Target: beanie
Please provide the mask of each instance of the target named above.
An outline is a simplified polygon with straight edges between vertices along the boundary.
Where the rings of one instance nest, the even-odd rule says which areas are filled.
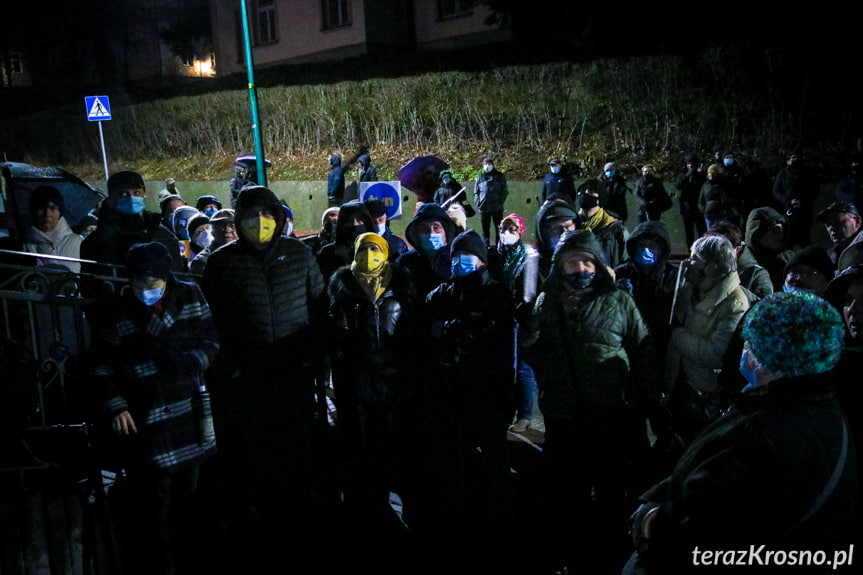
[[[194,237],[196,229],[202,225],[210,223],[210,219],[203,213],[199,213],[189,219],[187,226],[188,233],[190,238]]]
[[[771,294],[756,303],[746,315],[742,333],[744,340],[748,341],[753,353],[765,368],[782,377],[789,377],[827,372],[838,363],[844,345],[845,329],[843,320],[835,308],[824,299],[809,292],[794,291],[789,293],[779,292]]]
[[[450,251],[451,255],[460,252],[476,255],[483,263],[487,263],[488,259],[488,248],[485,240],[473,229],[469,229],[456,236],[451,245]]]
[[[44,209],[48,203],[53,203],[62,211],[64,207],[64,200],[62,194],[56,187],[49,185],[40,185],[31,192],[29,202],[29,206],[31,215],[40,209]]]
[[[115,194],[124,190],[133,189],[144,189],[145,185],[143,179],[140,174],[132,171],[121,171],[111,175],[107,181],[108,194]]]
[[[501,223],[501,227],[503,226],[504,222],[509,221],[513,222],[516,226],[519,232],[519,234],[523,235],[525,231],[526,227],[525,221],[522,217],[515,213],[511,213],[502,218]]]
[[[134,244],[130,247],[126,257],[126,267],[130,277],[150,277],[168,280],[171,275],[171,257],[167,249],[163,244],[156,242]]]
[[[376,199],[369,199],[364,202],[370,214],[373,218],[377,218],[382,216],[386,214],[386,206],[382,200]]]

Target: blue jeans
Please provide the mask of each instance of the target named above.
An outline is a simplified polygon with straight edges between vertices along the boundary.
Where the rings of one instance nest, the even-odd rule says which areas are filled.
[[[517,419],[533,419],[533,412],[537,404],[538,390],[533,368],[524,361],[520,359],[517,364],[516,377],[516,415]]]

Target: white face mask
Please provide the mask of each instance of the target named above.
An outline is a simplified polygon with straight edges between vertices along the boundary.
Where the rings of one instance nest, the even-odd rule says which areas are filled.
[[[505,231],[500,234],[500,240],[503,245],[510,246],[515,244],[519,239],[518,235],[514,232],[509,231]]]
[[[287,222],[283,230],[282,237],[290,237],[291,234],[293,230],[293,222]]]
[[[491,164],[485,164],[483,167],[484,172],[488,173],[494,169],[494,166]]]
[[[551,169],[551,173],[554,174],[558,174],[560,171],[560,166],[552,166]]]
[[[382,223],[376,223],[376,230],[378,234],[382,236],[385,233],[386,229],[386,222]]]
[[[194,243],[199,247],[203,249],[208,248],[211,244],[213,242],[214,238],[212,231],[208,230],[205,230],[195,235]]]

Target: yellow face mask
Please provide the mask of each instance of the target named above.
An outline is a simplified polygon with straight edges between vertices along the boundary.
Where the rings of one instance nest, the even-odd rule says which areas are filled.
[[[369,273],[377,271],[383,266],[387,259],[386,255],[382,252],[376,249],[366,248],[368,249],[360,249],[355,257],[356,266],[362,273]]]
[[[255,218],[243,219],[240,223],[240,232],[249,240],[261,244],[267,243],[273,238],[276,227],[276,220],[271,216],[261,214],[261,215]]]

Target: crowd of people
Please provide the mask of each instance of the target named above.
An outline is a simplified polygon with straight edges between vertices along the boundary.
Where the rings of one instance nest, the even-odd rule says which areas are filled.
[[[108,291],[103,283],[85,282],[92,346],[86,355],[94,416],[104,427],[118,469],[116,519],[127,574],[192,573],[205,564],[244,571],[273,564],[317,562],[310,572],[361,564],[392,572],[490,572],[504,569],[563,574],[587,566],[593,572],[650,574],[698,571],[693,551],[732,552],[760,544],[787,559],[792,552],[846,553],[860,538],[860,395],[857,384],[863,356],[863,222],[859,210],[861,183],[839,182],[834,203],[814,214],[817,189],[794,153],[766,198],[746,194],[732,153],[707,166],[689,154],[671,195],[648,163],[630,191],[613,161],[577,185],[559,159],[550,160],[535,214],[507,212],[507,179],[488,156],[474,185],[472,203],[448,170],[433,176],[434,202],[419,203],[402,237],[391,231],[381,201],[344,200],[343,169],[356,162],[367,177],[374,168],[365,152],[343,164],[334,155],[320,232],[297,238],[291,209],[268,188],[251,181],[236,191],[227,210],[215,196],[202,196],[190,207],[169,178],[159,198],[160,214],[145,210],[145,182],[136,171],[116,172],[85,239],[63,221],[63,197],[48,185],[31,194],[32,228],[22,232],[20,250],[83,259],[54,263],[98,276],[106,264],[121,270],[131,289]],[[506,433],[526,434],[539,412],[543,418],[543,445],[534,474],[518,478]],[[675,259],[665,217],[675,196],[680,206],[688,255]],[[832,249],[813,244],[809,228],[822,223]],[[627,196],[636,206],[637,225],[627,229]]]

